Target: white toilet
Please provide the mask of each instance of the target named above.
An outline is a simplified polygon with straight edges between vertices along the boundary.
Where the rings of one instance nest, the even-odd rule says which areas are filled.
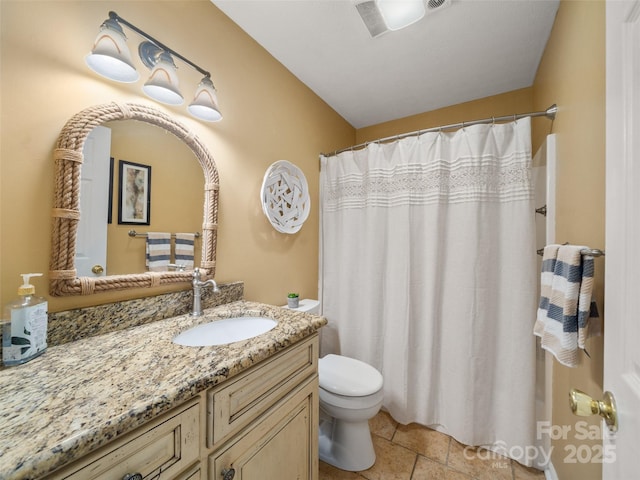
[[[376,461],[368,421],[377,414],[381,407],[383,399],[383,378],[380,372],[366,363],[352,358],[330,354],[319,359],[319,390],[320,412],[319,441],[319,456],[321,460],[343,470],[352,471],[361,471],[370,468]],[[319,310],[319,301],[306,299],[300,301],[300,305],[296,310],[317,314]]]

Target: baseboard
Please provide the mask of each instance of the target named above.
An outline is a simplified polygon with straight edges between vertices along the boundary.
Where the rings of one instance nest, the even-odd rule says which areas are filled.
[[[556,472],[552,462],[549,462],[544,471],[545,476],[545,480],[559,480]]]

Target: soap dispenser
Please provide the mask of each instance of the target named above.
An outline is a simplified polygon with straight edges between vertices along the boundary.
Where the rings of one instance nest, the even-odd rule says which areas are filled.
[[[40,273],[21,274],[23,278],[23,285],[19,287],[18,292],[19,298],[8,304],[5,308],[2,325],[2,354],[4,366],[9,366],[22,364],[43,353],[47,347],[47,330],[48,316],[47,311],[48,305],[46,300],[35,295],[35,287],[29,283],[31,277],[43,275]]]

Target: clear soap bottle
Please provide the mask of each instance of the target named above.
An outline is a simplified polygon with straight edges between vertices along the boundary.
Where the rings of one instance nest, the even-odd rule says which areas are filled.
[[[9,366],[22,364],[45,352],[47,345],[48,304],[46,300],[35,295],[35,287],[29,283],[30,278],[36,276],[42,276],[41,272],[40,273],[22,274],[23,280],[23,285],[19,287],[18,292],[19,297],[7,305],[3,313],[2,326],[2,354],[4,366]]]

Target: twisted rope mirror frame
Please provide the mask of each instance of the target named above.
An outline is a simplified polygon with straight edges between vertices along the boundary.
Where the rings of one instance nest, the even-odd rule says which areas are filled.
[[[213,277],[215,273],[219,179],[215,163],[210,153],[200,140],[183,125],[175,121],[167,115],[151,107],[132,103],[113,103],[90,107],[76,114],[67,122],[59,135],[54,153],[55,171],[54,202],[52,216],[51,253],[49,277],[51,296],[86,295],[108,291],[132,288],[147,288],[178,283],[191,282],[192,272],[147,272],[139,274],[115,275],[99,277],[78,277],[75,267],[76,241],[80,211],[80,176],[84,144],[89,133],[97,126],[109,121],[132,119],[155,125],[168,131],[184,142],[194,153],[204,171],[205,189],[203,212],[201,270],[208,277]]]

